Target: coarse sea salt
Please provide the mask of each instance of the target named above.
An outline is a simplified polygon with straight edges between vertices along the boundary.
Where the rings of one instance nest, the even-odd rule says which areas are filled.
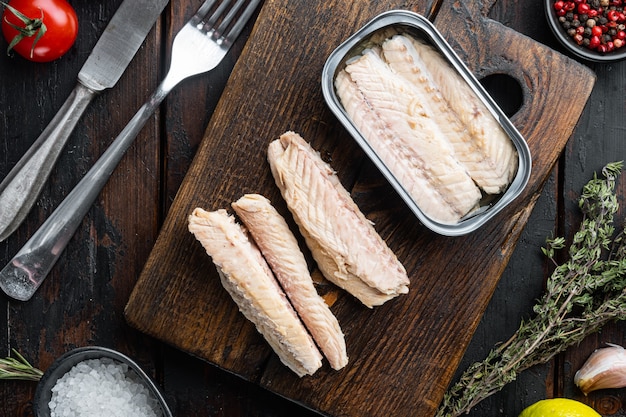
[[[156,400],[147,387],[127,364],[121,363],[109,358],[100,359],[89,359],[79,363],[72,368],[58,380],[52,390],[52,395],[49,404],[51,417],[162,417],[161,409]]]

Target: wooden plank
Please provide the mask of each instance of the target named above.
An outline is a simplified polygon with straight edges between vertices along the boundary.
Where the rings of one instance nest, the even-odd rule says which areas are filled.
[[[561,179],[558,174],[559,162],[547,182],[506,268],[496,288],[468,347],[457,372],[459,374],[475,361],[482,361],[491,348],[508,339],[518,327],[521,320],[532,314],[532,306],[543,291],[545,276],[551,264],[539,250],[545,243],[546,237],[553,236],[556,229],[558,205]],[[470,412],[467,417],[487,417],[516,416],[527,406],[552,394],[554,370],[552,364],[536,367],[524,373],[497,393],[483,401]],[[487,15],[491,18],[517,31],[558,50],[557,41],[546,24],[540,24],[542,12],[533,2],[505,1],[499,0],[491,7]]]
[[[626,66],[621,62],[610,65],[594,65],[593,69],[597,71],[598,79],[604,80],[594,91],[592,97],[595,102],[602,103],[589,109],[581,120],[572,140],[565,149],[564,156],[565,189],[569,191],[564,197],[562,234],[570,239],[577,230],[582,217],[577,205],[582,188],[587,182],[609,162],[624,160],[626,152],[623,133],[626,129],[626,121],[620,112],[614,112],[609,109],[623,108],[623,97],[615,89],[612,80],[624,79]],[[592,405],[601,415],[614,415],[623,410],[626,403],[626,395],[623,389],[609,389],[593,392],[586,396],[573,384],[574,375],[595,349],[605,347],[608,342],[626,347],[626,327],[623,322],[607,324],[602,330],[569,349],[560,357],[555,367],[560,384],[555,388],[555,395],[567,396]],[[624,227],[626,212],[624,201],[626,194],[626,177],[623,172],[618,179],[617,192],[620,208],[615,219],[615,226],[618,230]]]
[[[429,415],[434,412],[505,267],[543,185],[579,117],[595,80],[593,74],[586,68],[483,16],[485,5],[444,2],[435,22],[469,66],[481,77],[495,71],[511,75],[520,82],[525,101],[513,120],[528,141],[535,161],[531,182],[523,196],[483,229],[461,239],[439,237],[421,227],[325,107],[319,87],[319,73],[330,51],[361,25],[380,12],[401,6],[423,11],[430,9],[423,3],[378,2],[375,7],[361,0],[348,5],[338,2],[300,2],[267,2],[210,122],[203,141],[179,191],[154,248],[127,305],[126,314],[129,323],[144,332],[303,405],[331,415]],[[351,363],[339,373],[326,367],[312,377],[299,380],[279,363],[252,325],[243,318],[220,285],[211,261],[186,229],[186,217],[196,205],[209,209],[226,207],[245,192],[261,192],[274,201],[280,211],[287,212],[274,185],[264,156],[267,144],[285,130],[298,130],[334,166],[345,185],[407,268],[411,279],[411,293],[370,311],[340,291],[333,309],[346,335]],[[573,75],[579,82],[576,94],[565,90]]]
[[[147,124],[99,197],[56,265],[32,299],[21,303],[4,296],[2,303],[5,324],[0,340],[2,357],[11,354],[10,349],[15,348],[36,366],[44,370],[59,356],[76,346],[101,345],[113,347],[136,358],[149,374],[153,368],[150,355],[151,343],[146,336],[125,326],[123,308],[156,238],[157,232],[159,175],[153,175],[160,169],[159,118],[157,114]],[[157,84],[161,69],[156,58],[160,54],[161,25],[158,21],[117,85],[96,97],[87,109],[69,140],[38,201],[22,226],[0,246],[3,267],[52,212],[126,124]],[[80,35],[74,47],[60,60],[44,64],[29,62],[19,57],[10,58],[6,55],[4,42],[0,55],[2,78],[0,95],[7,111],[0,111],[2,148],[8,152],[0,151],[0,179],[4,176],[39,135],[67,97],[77,81],[77,74],[122,0],[101,3],[85,3],[77,8]],[[32,401],[36,383],[8,382],[0,396],[0,416],[32,415]]]

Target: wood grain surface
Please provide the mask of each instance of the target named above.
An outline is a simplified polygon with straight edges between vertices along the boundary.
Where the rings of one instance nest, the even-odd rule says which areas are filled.
[[[142,219],[158,219],[159,207],[155,202],[155,191],[159,189],[159,178],[153,174],[160,166],[159,145],[154,141],[159,135],[159,119],[155,117],[148,122],[99,197],[65,252],[33,299],[25,304],[6,298],[2,308],[4,355],[10,355],[12,347],[17,349],[39,368],[44,369],[65,352],[80,345],[119,343],[119,349],[137,358],[150,373],[152,368],[146,361],[153,354],[141,352],[150,342],[127,326],[118,326],[113,323],[124,321],[123,309],[136,280],[127,281],[122,275],[113,276],[122,271],[140,271],[158,232],[155,222]],[[120,2],[116,0],[78,8],[79,38],[71,50],[62,59],[46,64],[38,64],[7,55],[4,42],[0,55],[2,108],[0,118],[2,178],[44,129],[69,95],[77,80],[77,75]],[[116,87],[97,96],[89,106],[68,142],[38,200],[23,225],[1,245],[0,251],[4,266],[45,220],[102,153],[141,105],[159,79],[161,67],[151,64],[159,52],[162,26],[158,21]],[[32,416],[32,401],[35,384],[24,382],[16,384],[1,384],[0,416]],[[143,236],[143,241],[130,242],[123,236]],[[142,207],[141,214],[128,207]]]
[[[131,326],[305,406],[330,415],[433,415],[487,305],[542,188],[577,121],[594,84],[594,75],[585,67],[484,16],[492,4],[477,2],[443,2],[434,22],[462,58],[480,78],[495,74],[506,74],[519,82],[524,102],[511,119],[529,143],[533,157],[532,180],[522,196],[488,225],[468,236],[457,238],[436,236],[418,223],[326,108],[319,87],[321,69],[328,54],[351,33],[382,11],[400,7],[424,13],[432,6],[425,3],[364,2],[266,1],[251,35],[211,119],[196,156],[171,207],[155,246],[124,310]],[[245,192],[262,192],[287,214],[266,163],[266,145],[287,129],[298,131],[334,166],[342,182],[408,270],[411,281],[411,293],[375,309],[367,309],[341,291],[332,307],[346,335],[350,364],[339,373],[326,367],[312,377],[298,379],[281,365],[250,323],[245,320],[220,285],[211,261],[186,229],[186,217],[196,205],[209,210],[226,207]],[[576,94],[566,88],[572,76],[578,80]]]

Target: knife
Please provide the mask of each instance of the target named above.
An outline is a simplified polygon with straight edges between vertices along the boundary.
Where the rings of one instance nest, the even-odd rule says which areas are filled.
[[[4,240],[16,230],[26,217],[38,197],[71,133],[88,105],[97,94],[114,86],[120,78],[167,4],[169,0],[124,0],[107,26],[79,73],[77,84],[57,113],[34,143],[8,174],[0,184],[0,242]]]

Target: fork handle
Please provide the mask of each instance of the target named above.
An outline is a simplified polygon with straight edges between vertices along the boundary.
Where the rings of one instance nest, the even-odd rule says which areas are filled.
[[[97,93],[79,82],[70,94],[55,116],[29,149],[13,168],[0,184],[0,242],[4,240],[15,231],[27,216],[38,197],[68,139],[86,108]]]
[[[114,170],[138,134],[166,96],[170,89],[164,89],[162,83],[149,99],[137,112],[127,125],[98,160],[43,224],[0,273],[0,288],[12,298],[22,301],[29,300],[53,267]]]

